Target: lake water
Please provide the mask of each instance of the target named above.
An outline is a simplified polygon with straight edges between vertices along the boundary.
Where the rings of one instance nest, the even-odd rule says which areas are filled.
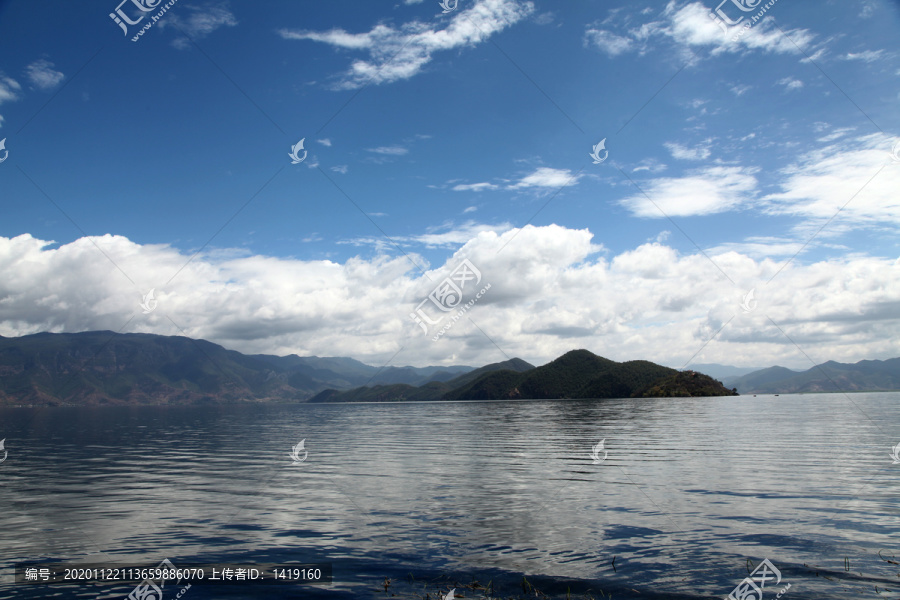
[[[576,598],[725,598],[764,557],[781,571],[782,582],[765,587],[763,598],[773,598],[790,583],[784,598],[841,599],[863,597],[900,598],[900,553],[900,465],[892,465],[891,447],[900,442],[900,392],[684,399],[229,406],[219,407],[0,408],[0,438],[6,438],[7,460],[0,465],[0,597],[124,598],[134,585],[29,586],[12,583],[11,563],[30,561],[157,564],[166,557],[176,566],[213,563],[274,564],[330,562],[335,580],[331,586],[192,586],[182,598],[422,598],[457,586],[457,597],[483,597],[462,584],[493,581],[497,597],[521,596],[523,575],[545,595]],[[288,454],[302,438],[309,458],[296,465]],[[606,459],[594,465],[590,448],[605,437]],[[167,586],[165,599],[174,598],[178,588]],[[383,579],[393,580],[386,595]]]

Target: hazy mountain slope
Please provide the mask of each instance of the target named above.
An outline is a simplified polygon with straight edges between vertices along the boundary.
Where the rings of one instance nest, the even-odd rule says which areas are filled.
[[[884,360],[866,360],[853,364],[841,363],[830,361],[799,373],[780,367],[773,367],[752,373],[729,382],[742,393],[790,393],[880,391],[900,390],[900,358]]]
[[[0,337],[0,405],[19,404],[106,404],[209,403],[259,401],[303,401],[326,388],[347,389],[383,377],[398,383],[415,384],[425,383],[432,378],[454,378],[473,369],[465,366],[380,369],[349,358],[332,358],[261,355],[245,355],[204,340],[149,334],[118,334],[107,330],[69,334],[42,333],[14,338]]]

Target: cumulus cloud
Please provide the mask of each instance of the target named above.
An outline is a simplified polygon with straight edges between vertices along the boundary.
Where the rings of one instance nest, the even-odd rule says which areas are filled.
[[[13,336],[42,331],[118,330],[204,338],[243,352],[357,357],[372,364],[432,364],[485,364],[517,355],[538,365],[578,346],[617,360],[644,358],[680,367],[724,325],[728,324],[694,360],[744,365],[775,364],[807,367],[806,359],[767,319],[777,322],[814,360],[855,360],[895,356],[900,327],[895,311],[900,302],[900,260],[858,256],[809,264],[791,263],[769,286],[764,283],[782,267],[780,261],[753,258],[732,249],[714,253],[713,258],[739,285],[734,286],[700,253],[682,254],[659,242],[646,243],[611,256],[594,239],[590,231],[553,226],[477,232],[443,263],[422,273],[404,257],[377,256],[336,262],[248,255],[233,251],[202,254],[185,266],[188,256],[166,245],[140,245],[118,235],[79,240],[56,247],[27,235],[0,239],[0,335]],[[465,317],[435,343],[408,315],[464,259],[472,261],[491,288]],[[155,287],[158,306],[151,314],[143,315],[138,304],[149,289]],[[747,315],[739,309],[742,296],[753,287],[760,306]],[[95,243],[137,283],[135,287],[95,248]]]
[[[382,84],[411,78],[420,72],[431,60],[435,53],[478,44],[533,13],[534,3],[511,0],[481,0],[470,7],[453,13],[445,29],[435,29],[433,24],[413,21],[396,28],[381,23],[364,33],[350,33],[340,29],[318,31],[281,29],[279,33],[284,40],[310,40],[349,50],[366,51],[368,59],[355,60],[336,86],[340,89],[355,89],[370,83]]]
[[[637,217],[654,218],[707,215],[728,211],[749,203],[754,198],[757,185],[754,168],[716,166],[693,171],[682,177],[668,177],[636,182],[644,193],[637,192],[619,202]]]
[[[54,69],[54,64],[44,59],[39,59],[26,67],[26,74],[29,80],[33,85],[42,90],[48,90],[54,88],[65,78],[63,73]]]

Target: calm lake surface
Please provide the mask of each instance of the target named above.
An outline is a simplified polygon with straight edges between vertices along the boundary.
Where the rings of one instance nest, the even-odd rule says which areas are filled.
[[[28,586],[12,584],[11,563],[30,561],[157,564],[166,557],[174,564],[331,562],[335,580],[331,586],[192,586],[182,598],[414,598],[476,580],[494,582],[496,598],[522,594],[522,575],[550,597],[585,598],[725,598],[764,557],[781,570],[782,583],[765,587],[764,596],[793,599],[900,598],[900,566],[879,558],[900,561],[900,465],[892,465],[891,447],[900,442],[900,392],[684,399],[230,406],[220,407],[0,408],[0,433],[9,456],[0,466],[0,598],[124,598],[135,585]],[[288,454],[302,438],[309,458],[296,465]],[[606,459],[594,464],[590,448],[605,438]],[[178,588],[168,585],[164,599],[175,598]],[[456,596],[483,597],[460,587]],[[393,581],[386,595],[382,584],[386,576]]]

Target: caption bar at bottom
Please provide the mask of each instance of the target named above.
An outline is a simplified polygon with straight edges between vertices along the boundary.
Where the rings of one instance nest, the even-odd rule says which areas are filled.
[[[15,583],[32,585],[39,584],[122,583],[128,583],[149,580],[159,580],[180,584],[215,584],[220,585],[253,583],[260,584],[332,584],[332,563],[318,563],[279,565],[235,564],[197,565],[176,567],[172,566],[150,568],[140,565],[106,564],[16,563],[15,568]]]

